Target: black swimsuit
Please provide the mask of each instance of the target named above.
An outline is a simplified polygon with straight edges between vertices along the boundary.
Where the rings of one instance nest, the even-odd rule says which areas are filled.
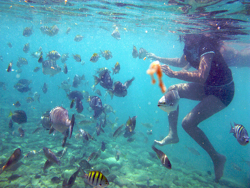
[[[214,56],[211,65],[210,71],[207,79],[205,83],[204,84],[205,94],[208,95],[213,95],[219,98],[226,106],[229,105],[233,98],[234,94],[234,84],[231,70],[228,67],[225,61],[220,52],[213,47],[210,43],[206,42],[201,42],[198,48],[196,47],[190,47],[192,48],[185,46],[184,49],[184,55],[186,56],[186,60],[190,63],[190,65],[196,69],[200,68],[199,67],[200,62],[200,58],[204,55],[208,53],[214,53]]]

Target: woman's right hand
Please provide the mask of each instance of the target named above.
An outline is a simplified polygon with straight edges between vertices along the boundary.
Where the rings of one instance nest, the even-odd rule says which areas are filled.
[[[160,57],[159,57],[152,53],[147,53],[146,55],[149,59],[153,60],[157,60],[160,61]]]

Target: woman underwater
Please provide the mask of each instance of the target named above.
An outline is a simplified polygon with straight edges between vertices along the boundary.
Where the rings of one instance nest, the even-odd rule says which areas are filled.
[[[178,93],[179,97],[194,100],[200,101],[184,118],[182,122],[182,126],[187,133],[208,153],[214,165],[215,176],[215,180],[217,183],[223,175],[224,165],[226,161],[226,157],[223,155],[217,152],[203,131],[198,127],[199,123],[205,120],[228,106],[234,97],[234,85],[232,73],[220,52],[220,42],[214,38],[199,34],[188,34],[183,37],[185,45],[184,50],[184,55],[180,58],[165,58],[159,62],[166,64],[161,66],[163,72],[169,77],[187,81],[188,83],[177,84],[170,87],[167,92],[174,90]],[[162,145],[175,143],[179,142],[177,131],[177,124],[179,109],[179,105],[176,110],[169,113],[168,119],[169,121],[169,133],[163,140],[159,141],[155,140],[155,144]],[[177,64],[183,67],[183,62],[191,66],[197,70],[193,71],[173,71],[167,64],[176,66]]]

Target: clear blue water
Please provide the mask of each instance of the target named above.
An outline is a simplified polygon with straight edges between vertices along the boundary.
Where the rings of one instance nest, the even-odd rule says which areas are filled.
[[[56,106],[62,106],[68,109],[70,114],[77,113],[75,109],[69,109],[70,102],[64,90],[58,88],[63,80],[70,78],[71,84],[76,73],[80,75],[84,74],[86,79],[84,82],[89,81],[89,85],[82,84],[77,88],[72,90],[89,91],[91,95],[97,95],[92,92],[91,87],[94,83],[93,76],[97,68],[106,67],[111,70],[118,61],[122,67],[119,74],[111,75],[114,81],[124,82],[134,77],[136,78],[128,90],[127,96],[123,98],[117,97],[104,99],[105,89],[98,85],[97,89],[101,89],[103,103],[111,105],[117,113],[109,117],[112,122],[118,116],[118,125],[126,123],[128,117],[137,116],[136,132],[141,132],[148,137],[148,143],[141,145],[151,152],[151,147],[154,139],[159,140],[168,133],[168,127],[167,114],[157,107],[157,103],[163,94],[157,85],[152,85],[150,76],[145,73],[152,61],[132,57],[133,44],[138,48],[143,48],[162,57],[181,57],[184,43],[179,42],[179,35],[185,30],[197,32],[198,29],[210,28],[207,24],[209,19],[218,18],[226,18],[239,19],[243,21],[236,24],[245,28],[240,30],[249,34],[249,1],[208,1],[203,2],[187,1],[178,5],[169,5],[163,1],[68,1],[65,6],[65,1],[44,1],[34,0],[26,2],[21,1],[17,3],[10,1],[0,2],[0,14],[1,22],[0,29],[1,35],[0,42],[1,50],[0,54],[4,60],[0,64],[0,81],[6,83],[6,90],[0,89],[1,99],[0,104],[1,130],[0,137],[1,145],[8,145],[7,140],[13,138],[8,126],[8,113],[17,109],[12,104],[20,100],[22,110],[26,111],[28,118],[28,124],[22,126],[27,131],[26,140],[28,148],[25,153],[33,149],[31,140],[36,139],[34,135],[28,133],[35,127],[44,111],[50,110]],[[219,153],[226,155],[227,159],[223,177],[234,180],[246,187],[250,187],[250,167],[242,159],[250,161],[250,152],[249,145],[242,147],[230,133],[230,122],[235,122],[244,125],[246,129],[250,130],[249,67],[237,67],[231,67],[235,83],[235,97],[231,104],[225,109],[206,120],[199,125],[204,131]],[[184,161],[192,168],[203,171],[211,171],[213,176],[213,165],[209,157],[186,133],[181,126],[181,121],[198,102],[181,99],[178,129],[180,141],[178,144],[166,146],[158,148],[172,157],[176,157]],[[41,70],[35,73],[33,68],[42,66],[30,54],[37,51],[41,46],[44,54],[56,49],[60,54],[69,53],[69,58],[66,63],[69,71],[67,75],[62,72],[52,77],[43,74]],[[31,93],[20,93],[13,87],[21,79],[32,80],[31,86]],[[96,64],[89,61],[93,53],[99,53],[100,50],[111,50],[113,57],[109,61],[101,57]],[[52,37],[43,34],[40,30],[40,26],[51,26],[56,24],[59,29],[58,34]],[[250,37],[246,35],[238,35],[234,42],[242,44],[249,47]],[[229,10],[211,17],[194,17],[200,12],[210,12],[220,10]],[[23,65],[21,73],[17,73],[16,63],[19,57],[25,57],[28,61],[28,65]],[[27,103],[26,98],[32,95],[37,91],[40,95],[40,102]],[[167,87],[182,81],[164,76],[163,80]],[[146,135],[147,128],[143,127],[141,123],[153,123],[153,136]],[[0,151],[0,157],[10,155],[15,148],[13,144],[7,149]],[[33,34],[29,37],[24,37],[22,34],[25,27],[33,27]],[[117,40],[111,36],[112,31],[118,26],[121,36],[121,40]],[[202,156],[195,156],[187,150],[186,145],[194,147],[200,152]],[[72,54],[80,54],[85,64],[78,63],[73,59]],[[25,43],[30,43],[30,52],[24,53],[22,49]],[[23,138],[19,138],[17,133],[18,125],[14,124],[14,129],[17,139],[20,143],[24,142]],[[5,70],[13,59],[13,71],[9,73]],[[48,83],[48,91],[45,95],[41,89],[44,83]],[[79,42],[74,42],[74,37],[79,34],[85,37]],[[81,114],[88,114],[88,103],[83,102],[84,110]],[[183,13],[181,8],[188,5],[193,7],[187,12]],[[113,139],[108,133],[112,133],[112,129],[106,133],[105,141]],[[47,137],[52,136],[43,131],[45,144]],[[63,65],[60,59],[56,62],[63,70]],[[240,166],[241,171],[235,170],[234,165]],[[68,27],[72,28],[69,34],[65,34]],[[123,144],[126,140],[120,141],[116,144]],[[203,6],[204,10],[194,8]],[[77,126],[74,131],[73,136],[77,133]],[[60,141],[54,145],[60,146]],[[12,48],[7,45],[10,41]],[[74,144],[70,139],[69,143]]]

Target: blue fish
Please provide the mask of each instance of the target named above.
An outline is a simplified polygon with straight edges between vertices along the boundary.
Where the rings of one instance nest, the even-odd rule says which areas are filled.
[[[233,133],[234,136],[241,145],[245,145],[249,143],[249,137],[247,131],[244,127],[243,125],[234,123],[234,128],[231,123],[231,129],[229,133]]]

